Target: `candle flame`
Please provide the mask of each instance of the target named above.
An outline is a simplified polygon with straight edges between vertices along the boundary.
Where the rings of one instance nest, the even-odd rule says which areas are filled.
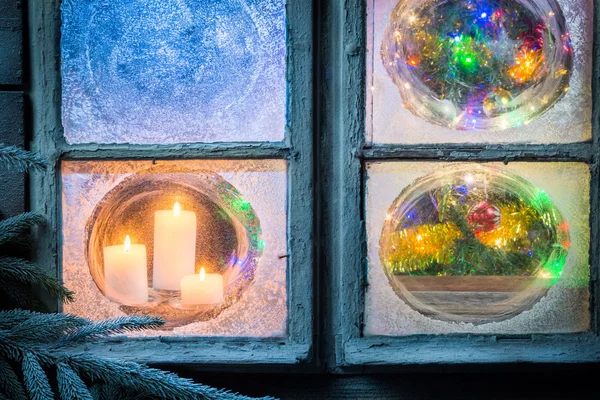
[[[128,234],[125,239],[124,248],[124,252],[129,252],[131,247],[131,240]]]
[[[205,279],[205,269],[206,268],[202,267],[200,273],[199,272],[200,281],[204,281]]]
[[[174,213],[175,216],[179,216],[181,212],[181,207],[179,203],[177,202],[176,202],[173,209]]]

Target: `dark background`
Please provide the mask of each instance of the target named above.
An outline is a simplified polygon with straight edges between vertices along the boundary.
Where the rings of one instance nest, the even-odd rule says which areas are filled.
[[[311,373],[299,374],[285,373],[267,374],[219,372],[202,372],[192,367],[169,365],[160,367],[174,371],[201,383],[255,396],[269,395],[289,399],[467,399],[551,399],[600,398],[600,369],[597,364],[567,364],[545,365],[517,364],[513,365],[481,365],[454,367],[444,366],[406,367],[403,372],[392,374],[377,374],[359,375],[356,370],[351,374]],[[36,7],[36,1],[0,0],[0,143],[27,147],[30,137],[29,117],[31,108],[28,99],[28,40],[23,11],[25,7]],[[26,177],[18,173],[2,170],[0,174],[0,216],[4,218],[28,210],[28,194]],[[325,370],[325,366],[315,367],[314,371]]]

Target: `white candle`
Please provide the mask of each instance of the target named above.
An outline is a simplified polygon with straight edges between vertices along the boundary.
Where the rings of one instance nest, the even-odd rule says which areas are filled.
[[[126,236],[124,245],[109,246],[104,248],[105,295],[110,299],[126,305],[133,305],[146,303],[148,300],[148,292],[147,269],[146,246],[139,244],[135,245],[131,245],[130,237]]]
[[[153,275],[153,288],[173,291],[180,290],[180,282],[183,277],[195,273],[196,224],[196,214],[191,211],[181,211],[179,203],[175,203],[173,210],[161,210],[155,212],[154,225],[154,252]]]
[[[206,274],[204,268],[201,268],[200,273],[183,277],[181,280],[181,300],[182,304],[189,305],[214,304],[223,302],[223,277],[219,274]]]

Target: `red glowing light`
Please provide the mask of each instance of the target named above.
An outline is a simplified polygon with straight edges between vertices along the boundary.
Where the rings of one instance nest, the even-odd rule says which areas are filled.
[[[407,62],[408,64],[414,67],[414,66],[418,65],[419,61],[420,60],[416,57],[412,57],[407,60]]]

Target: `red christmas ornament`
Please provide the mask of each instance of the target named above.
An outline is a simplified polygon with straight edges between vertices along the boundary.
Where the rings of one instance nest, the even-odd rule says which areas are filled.
[[[499,226],[501,219],[501,213],[498,208],[487,201],[484,201],[475,205],[469,210],[467,218],[468,223],[476,234],[493,231]]]

